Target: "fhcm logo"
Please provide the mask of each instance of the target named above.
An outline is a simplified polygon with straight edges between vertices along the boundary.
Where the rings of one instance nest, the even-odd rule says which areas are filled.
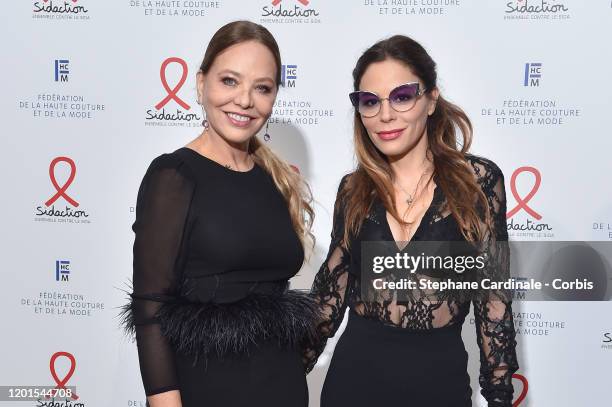
[[[70,269],[70,261],[62,260],[56,260],[55,277],[56,281],[69,281]]]
[[[282,65],[281,74],[281,86],[285,87],[294,88],[296,84],[297,74],[297,65]]]
[[[525,63],[524,82],[524,87],[532,86],[538,87],[540,84],[541,73],[542,67],[542,63]]]
[[[54,71],[55,81],[58,82],[68,82],[69,68],[68,63],[69,65],[69,60],[62,59],[60,60],[55,60]]]

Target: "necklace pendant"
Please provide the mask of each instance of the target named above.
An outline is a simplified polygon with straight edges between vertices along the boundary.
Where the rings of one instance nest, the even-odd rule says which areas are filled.
[[[408,205],[412,205],[413,201],[413,200],[412,198],[408,198],[407,197],[406,202]]]

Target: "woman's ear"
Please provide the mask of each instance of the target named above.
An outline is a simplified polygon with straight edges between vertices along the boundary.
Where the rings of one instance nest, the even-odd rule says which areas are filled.
[[[428,116],[430,116],[434,113],[439,96],[439,92],[438,88],[433,88],[429,93],[429,101]]]
[[[196,95],[198,103],[199,104],[203,104],[203,99],[204,87],[206,76],[202,71],[198,71],[196,75],[196,91],[197,95]]]

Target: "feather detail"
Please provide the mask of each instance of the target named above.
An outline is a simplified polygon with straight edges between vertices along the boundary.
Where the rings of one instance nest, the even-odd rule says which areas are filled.
[[[119,326],[123,331],[125,335],[133,341],[135,340],[136,332],[136,326],[134,318],[133,305],[133,299],[131,293],[133,290],[133,285],[131,280],[125,283],[127,289],[117,288],[126,294],[126,301],[123,305],[119,306],[119,312],[117,316],[119,320]]]
[[[156,319],[161,325],[161,331],[176,351],[195,356],[196,363],[199,356],[213,353],[220,357],[232,354],[248,354],[251,348],[265,341],[276,341],[280,347],[297,348],[316,339],[316,324],[322,317],[320,306],[308,293],[296,290],[288,290],[279,295],[252,293],[240,300],[230,303],[206,303],[188,302],[184,300],[163,303],[156,315]],[[123,306],[120,314],[125,331],[132,336],[135,332],[135,325],[132,310],[133,299]]]

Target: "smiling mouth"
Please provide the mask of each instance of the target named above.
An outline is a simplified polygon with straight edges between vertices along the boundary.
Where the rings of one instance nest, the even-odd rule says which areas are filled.
[[[381,139],[386,140],[391,140],[396,138],[400,136],[404,129],[396,129],[392,130],[377,132],[377,134]]]
[[[253,117],[236,113],[232,112],[225,112],[231,123],[239,127],[243,127],[249,124],[253,119]]]

